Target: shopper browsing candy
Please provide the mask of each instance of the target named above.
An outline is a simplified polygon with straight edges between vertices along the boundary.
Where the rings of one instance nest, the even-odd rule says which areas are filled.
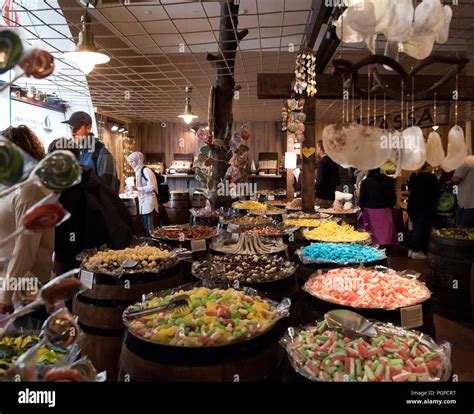
[[[450,182],[447,183],[448,186],[457,186],[458,209],[456,216],[456,225],[459,227],[474,227],[474,156],[468,156],[465,163],[462,164],[454,173],[454,175]]]
[[[33,274],[42,282],[48,281],[51,276],[54,241],[54,228],[38,233],[24,232],[0,248],[0,257],[11,257],[6,272],[6,278],[22,278],[29,273]],[[22,220],[26,212],[35,204],[50,193],[47,189],[35,182],[29,182],[18,189],[0,197],[0,239],[4,239],[22,225]],[[0,133],[38,161],[45,157],[43,145],[37,136],[27,127],[22,125],[18,127],[11,127]],[[12,311],[12,297],[14,292],[10,290],[1,290],[0,295],[0,314]]]
[[[154,227],[153,216],[153,210],[158,212],[159,208],[157,196],[158,192],[158,184],[154,172],[149,168],[144,166],[145,157],[143,153],[139,152],[134,152],[128,156],[127,160],[129,164],[135,171],[135,187],[138,192],[139,202],[139,214],[142,215],[145,229],[145,236],[149,237]]]

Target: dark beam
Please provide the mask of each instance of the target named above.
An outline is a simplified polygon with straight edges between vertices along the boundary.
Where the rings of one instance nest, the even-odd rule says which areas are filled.
[[[316,52],[316,73],[322,73],[332,58],[335,51],[340,43],[339,39],[331,37],[327,37],[327,28],[325,25],[330,21],[333,14],[333,7],[329,7],[325,5],[325,0],[313,0],[312,5],[312,13],[310,21],[307,26],[305,32],[305,46],[311,49],[313,49],[320,33],[323,32],[323,37],[319,46]]]
[[[306,27],[305,32],[305,46],[309,48],[313,49],[316,42],[318,36],[323,26],[328,20],[331,15],[332,11],[332,7],[327,7],[324,0],[313,0],[312,5],[312,13],[310,21]]]
[[[259,99],[287,99],[291,93],[291,84],[294,80],[294,74],[259,73],[257,77],[257,94]],[[341,99],[343,91],[342,83],[342,79],[329,74],[319,74],[316,78],[318,91],[315,99]],[[465,101],[474,100],[474,76],[459,76],[459,100]],[[415,90],[423,90],[428,88],[439,80],[442,77],[431,75],[416,75]],[[437,100],[451,101],[453,96],[454,83],[449,82],[436,90]],[[400,84],[400,78],[396,75],[384,75],[383,78],[388,85]],[[367,87],[366,78],[361,78],[360,83],[364,88]],[[434,99],[434,94],[426,97],[422,100],[430,100]]]

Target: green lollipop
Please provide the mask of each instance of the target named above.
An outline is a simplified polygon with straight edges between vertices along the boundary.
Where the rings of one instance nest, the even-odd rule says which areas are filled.
[[[46,158],[42,160],[35,170],[35,174],[46,188],[55,191],[59,191],[70,187],[76,184],[80,181],[80,166],[78,161],[73,154],[67,151],[55,151]]]
[[[0,74],[2,74],[13,68],[17,64],[21,57],[23,53],[23,48],[22,43],[18,35],[11,31],[7,30],[0,31]]]
[[[11,142],[0,140],[0,183],[7,186],[12,186],[18,182],[19,182],[23,175],[24,163],[22,154],[19,148]]]

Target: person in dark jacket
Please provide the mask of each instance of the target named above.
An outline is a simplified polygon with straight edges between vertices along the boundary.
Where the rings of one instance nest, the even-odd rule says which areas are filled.
[[[413,259],[427,259],[426,255],[428,247],[432,224],[436,214],[436,205],[441,192],[438,180],[432,172],[432,168],[426,162],[421,170],[412,174],[409,180],[408,186],[410,193],[408,200],[408,211],[409,217],[413,225],[412,231],[407,240],[407,244],[409,248],[408,256]]]
[[[55,260],[54,267],[57,275],[80,266],[76,256],[86,249],[98,248],[105,244],[114,249],[121,249],[129,246],[132,238],[132,222],[130,214],[120,198],[107,187],[97,176],[91,167],[82,166],[81,183],[62,191],[59,201],[70,214],[70,218],[55,228]],[[48,152],[65,149],[69,150],[78,158],[80,149],[73,148],[68,139],[56,139],[49,145]]]
[[[339,172],[339,165],[337,164],[325,153],[321,140],[317,145],[317,154],[321,159],[317,162],[316,171],[315,198],[315,204],[323,208],[330,208],[335,200],[335,191],[340,183]]]
[[[396,203],[396,197],[394,180],[387,176],[380,173],[380,169],[369,170],[367,178],[362,182],[360,187],[359,206],[361,210],[359,217],[359,227],[371,233],[373,242],[380,245],[387,246],[399,244],[397,233],[393,218],[392,209]]]

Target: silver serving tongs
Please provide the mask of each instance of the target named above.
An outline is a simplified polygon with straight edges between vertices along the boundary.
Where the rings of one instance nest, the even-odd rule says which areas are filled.
[[[142,310],[128,312],[124,314],[124,318],[128,320],[132,320],[143,316],[165,312],[170,312],[185,313],[191,306],[191,301],[189,296],[185,294],[179,295],[173,298],[168,304],[160,306]]]
[[[349,337],[361,336],[372,337],[376,337],[378,334],[374,325],[369,321],[357,313],[347,310],[340,309],[327,312],[324,316],[325,321],[329,328],[333,329],[335,328],[340,330]]]

